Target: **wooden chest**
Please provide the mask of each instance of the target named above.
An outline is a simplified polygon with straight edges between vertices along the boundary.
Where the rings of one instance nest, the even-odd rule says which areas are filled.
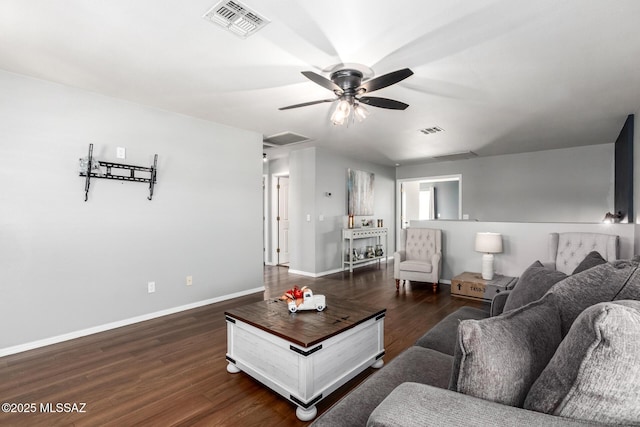
[[[481,273],[465,272],[454,277],[451,281],[451,295],[453,296],[482,301],[490,302],[496,294],[512,288],[515,286],[517,279],[513,277],[495,274],[492,280],[486,280],[482,278]]]

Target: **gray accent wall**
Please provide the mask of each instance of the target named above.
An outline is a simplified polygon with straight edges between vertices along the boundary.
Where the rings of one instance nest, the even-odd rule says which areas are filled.
[[[0,71],[0,284],[0,355],[3,349],[48,339],[198,303],[263,289],[262,256],[261,135],[64,86]],[[144,166],[152,165],[154,153],[158,153],[158,176],[153,201],[147,200],[148,184],[95,179],[91,183],[88,203],[84,201],[84,179],[78,176],[78,159],[87,154],[89,142],[94,144],[94,155],[99,159]],[[126,147],[126,160],[116,159],[116,147]],[[147,293],[147,281],[156,281],[156,293]],[[193,276],[193,286],[186,286],[186,275]]]
[[[491,221],[546,222],[600,222],[606,212],[613,209],[614,197],[613,175],[614,167],[614,147],[612,143],[536,152],[477,158],[456,161],[402,166],[397,168],[397,179],[462,174],[462,213],[469,215],[470,220]]]

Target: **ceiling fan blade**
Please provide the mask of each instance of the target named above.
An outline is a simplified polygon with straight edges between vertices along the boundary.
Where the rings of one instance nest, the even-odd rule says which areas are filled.
[[[405,68],[372,79],[365,82],[360,85],[356,90],[357,91],[365,90],[365,92],[370,92],[381,89],[399,82],[414,74],[409,68]]]
[[[389,109],[400,110],[405,110],[409,105],[405,103],[398,101],[390,99],[378,97],[362,97],[357,100],[364,104],[376,107]]]
[[[315,83],[327,89],[335,92],[336,94],[340,95],[344,92],[340,87],[330,80],[318,74],[311,71],[303,71],[302,74],[309,79]]]
[[[298,104],[288,106],[279,108],[279,110],[284,110],[302,107],[318,104],[328,102],[333,102],[337,100],[337,98],[333,98],[335,99],[327,99],[314,101]]]

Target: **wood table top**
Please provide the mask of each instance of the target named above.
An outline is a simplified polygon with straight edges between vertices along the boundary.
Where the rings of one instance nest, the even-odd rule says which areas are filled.
[[[356,301],[334,300],[327,296],[327,306],[323,311],[311,310],[305,310],[290,314],[286,302],[278,299],[271,299],[231,309],[225,312],[226,316],[246,323],[286,340],[304,347],[309,347],[356,326],[372,318],[385,315],[386,309],[363,306]]]

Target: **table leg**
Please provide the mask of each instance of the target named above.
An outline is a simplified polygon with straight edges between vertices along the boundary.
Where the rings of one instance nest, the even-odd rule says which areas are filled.
[[[373,368],[378,369],[383,367],[384,363],[384,361],[382,359],[378,359],[375,363],[370,366]]]
[[[307,409],[306,409],[299,407],[297,407],[296,411],[296,415],[299,420],[304,421],[310,421],[315,418],[317,414],[317,410],[315,406],[313,406]]]
[[[227,366],[227,371],[230,373],[238,373],[242,371],[237,367],[237,366],[232,363],[229,362]]]

